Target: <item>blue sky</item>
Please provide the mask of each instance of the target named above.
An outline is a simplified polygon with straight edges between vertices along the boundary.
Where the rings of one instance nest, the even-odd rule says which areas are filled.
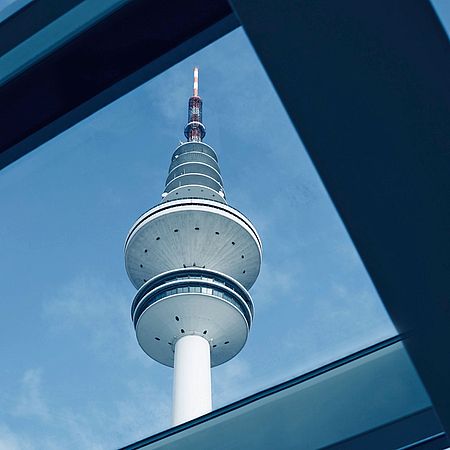
[[[160,201],[171,154],[183,135],[194,65],[200,65],[200,93],[204,101],[205,142],[213,146],[219,156],[228,202],[250,217],[262,237],[264,252],[261,274],[251,291],[257,312],[246,348],[232,361],[213,370],[213,407],[218,407],[364,347],[396,333],[345,230],[304,149],[242,30],[238,29],[55,138],[0,173],[0,276],[0,350],[3,362],[0,368],[0,449],[110,449],[152,434],[170,426],[171,370],[152,361],[138,348],[128,310],[135,293],[124,269],[123,244],[129,228],[140,214]]]

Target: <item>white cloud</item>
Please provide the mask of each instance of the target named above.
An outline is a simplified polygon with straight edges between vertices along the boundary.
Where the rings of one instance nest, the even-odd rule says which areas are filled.
[[[189,72],[171,70],[166,72],[151,80],[152,81],[144,86],[144,91],[152,101],[155,107],[159,109],[163,120],[172,122],[181,116],[187,109],[187,99],[191,93],[189,89],[190,84],[185,82],[189,79]],[[186,108],[176,107],[180,105],[186,106]]]
[[[96,403],[84,405],[81,412],[71,405],[62,407],[58,405],[48,406],[43,392],[50,392],[50,386],[46,385],[43,373],[40,369],[27,369],[24,374],[17,397],[17,401],[10,411],[3,410],[4,415],[13,417],[17,430],[8,425],[0,423],[0,450],[33,450],[83,449],[100,450],[112,448],[149,436],[169,426],[170,422],[170,398],[167,392],[155,386],[149,381],[145,382],[131,381],[126,384],[126,389],[109,402],[110,408],[104,408]]]
[[[56,291],[55,295],[43,304],[43,314],[54,334],[65,334],[76,333],[79,338],[86,340],[87,346],[100,358],[104,359],[119,354],[123,357],[144,361],[148,360],[137,345],[130,316],[130,307],[132,299],[132,291],[120,286],[116,283],[102,280],[93,276],[84,275],[76,277],[66,284],[59,287]]]
[[[20,392],[15,406],[13,412],[15,415],[23,417],[34,417],[42,421],[48,421],[49,417],[49,410],[42,393],[42,371],[39,369],[28,369],[25,373],[22,379]]]
[[[128,436],[133,436],[133,439],[138,440],[149,436],[170,426],[171,402],[170,393],[159,388],[150,382],[142,383],[135,381],[128,382],[128,394],[127,398],[117,402],[117,411],[116,415],[117,425],[121,430],[126,431]],[[128,430],[133,430],[131,434]]]
[[[215,408],[223,406],[239,399],[253,392],[251,383],[252,375],[250,363],[239,356],[212,371],[212,377],[214,398],[213,399]]]
[[[13,432],[10,428],[3,424],[0,424],[0,450],[34,450],[35,448],[32,443],[25,439],[18,433]]]
[[[142,378],[143,372],[149,370],[148,376],[151,377],[150,369],[156,365],[138,346],[129,314],[133,291],[113,282],[107,282],[93,276],[77,276],[65,285],[60,286],[53,297],[46,301],[43,306],[43,314],[53,333],[60,338],[76,337],[78,342],[82,341],[93,354],[96,360],[104,361],[108,368],[112,359],[120,358],[121,367],[136,364],[136,377],[131,380],[124,380],[115,398],[106,399],[106,405],[95,402],[84,405],[82,414],[78,409],[69,407],[52,410],[50,418],[57,435],[66,434],[66,443],[64,448],[80,448],[99,449],[117,447],[118,443],[124,444],[146,437],[170,426],[170,394],[156,382]]]
[[[250,292],[255,303],[256,315],[259,309],[262,311],[276,303],[280,302],[285,303],[289,299],[294,300],[293,293],[298,282],[302,268],[300,263],[293,267],[285,267],[284,263],[278,266],[267,261],[263,264],[261,272],[256,283]]]

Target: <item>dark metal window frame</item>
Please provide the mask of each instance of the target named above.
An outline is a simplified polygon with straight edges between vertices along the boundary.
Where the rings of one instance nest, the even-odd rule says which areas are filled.
[[[226,0],[216,0],[205,5],[203,0],[157,2],[145,0],[128,0],[72,38],[33,63],[0,86],[0,169],[11,163],[86,117],[239,26],[239,23]],[[77,0],[58,2],[49,0],[36,0],[27,5],[0,24],[0,58],[66,13],[84,2]]]
[[[450,48],[448,38],[428,0],[379,0],[375,2],[314,0],[286,1],[281,9],[276,2],[257,0],[230,0],[239,20],[225,0],[206,2],[202,0],[157,2],[145,0],[131,0],[4,84],[0,86],[0,169],[129,91],[237,27],[240,21],[302,139],[392,319],[400,332],[409,334],[405,344],[446,430],[450,430],[450,360],[441,356],[449,354],[450,332],[449,282],[450,166],[449,136],[450,96]],[[81,1],[36,0],[0,24],[0,56]],[[40,19],[35,11],[44,12]]]

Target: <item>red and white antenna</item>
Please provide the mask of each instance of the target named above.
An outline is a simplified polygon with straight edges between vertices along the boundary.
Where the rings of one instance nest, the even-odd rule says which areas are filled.
[[[206,133],[206,129],[202,122],[202,101],[198,94],[199,86],[198,67],[194,67],[193,96],[189,98],[188,109],[188,122],[185,128],[184,133],[188,141],[194,141],[201,142],[204,137]]]

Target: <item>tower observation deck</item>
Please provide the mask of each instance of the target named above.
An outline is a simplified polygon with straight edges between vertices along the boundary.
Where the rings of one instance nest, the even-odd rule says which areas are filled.
[[[164,365],[174,367],[173,400],[173,424],[177,425],[209,412],[212,408],[211,393],[211,368],[231,360],[244,346],[252,323],[254,308],[248,290],[254,283],[259,273],[262,254],[261,241],[252,223],[241,213],[227,204],[217,156],[213,148],[202,141],[206,133],[202,120],[202,100],[198,94],[198,69],[194,68],[194,95],[189,99],[188,122],[184,131],[187,141],[179,145],[173,153],[161,203],[144,213],[131,228],[125,243],[125,265],[130,280],[138,290],[132,304],[131,315],[139,344],[150,357]]]

